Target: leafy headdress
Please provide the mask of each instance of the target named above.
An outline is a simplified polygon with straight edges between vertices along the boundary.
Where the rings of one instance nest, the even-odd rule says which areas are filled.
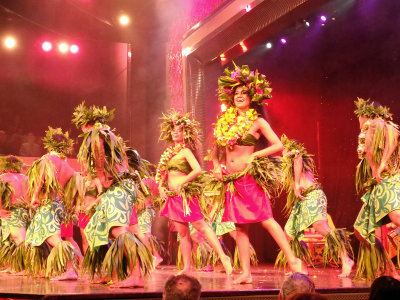
[[[84,101],[76,107],[73,116],[72,122],[79,130],[83,126],[90,125],[94,125],[97,123],[105,124],[110,121],[114,118],[114,109],[108,111],[106,107],[101,108],[97,106],[93,105],[89,107],[85,107],[85,103]]]
[[[53,128],[49,126],[45,136],[42,140],[43,140],[44,146],[49,152],[53,151],[64,156],[65,156],[71,152],[73,145],[73,140],[69,137],[69,133],[67,132],[64,133],[61,128]]]
[[[182,126],[183,130],[183,136],[185,144],[189,146],[190,148],[195,149],[196,145],[199,140],[199,123],[196,121],[190,118],[190,113],[182,114],[178,112],[173,109],[171,109],[167,114],[163,114],[162,118],[161,128],[160,140],[164,140],[168,143],[173,143],[171,131],[172,132],[174,126]]]
[[[248,90],[251,101],[259,105],[266,105],[265,99],[269,99],[272,97],[271,94],[272,89],[269,87],[270,83],[266,79],[265,75],[259,73],[257,69],[254,73],[254,71],[250,71],[249,66],[245,65],[239,67],[233,62],[235,68],[233,71],[228,68],[224,70],[225,75],[218,78],[218,93],[219,101],[227,105],[228,107],[233,106],[233,94],[235,89],[240,86],[245,86]]]
[[[8,155],[10,156],[2,157],[0,160],[0,170],[1,172],[5,172],[20,173],[21,170],[23,166],[23,161],[19,158],[13,155]]]
[[[370,119],[374,119],[379,118],[386,120],[392,120],[392,115],[389,108],[385,106],[380,105],[376,107],[373,101],[371,103],[370,99],[366,100],[363,99],[358,97],[356,102],[354,102],[356,106],[356,110],[353,112],[355,113],[357,117],[366,117]]]

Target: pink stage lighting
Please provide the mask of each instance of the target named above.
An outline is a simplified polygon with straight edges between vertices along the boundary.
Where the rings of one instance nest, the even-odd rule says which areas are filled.
[[[78,45],[74,44],[70,46],[70,49],[69,49],[72,54],[77,54],[79,52],[79,48]]]
[[[58,46],[58,49],[60,52],[64,54],[68,52],[69,48],[68,44],[63,42],[64,43],[60,43]]]
[[[48,52],[52,50],[53,46],[51,42],[47,41],[46,41],[42,43],[42,50],[46,52]]]
[[[240,45],[241,47],[243,52],[246,52],[248,49],[246,45],[245,45],[243,41],[239,43],[241,44]]]
[[[327,20],[327,17],[323,15],[320,17],[320,19],[323,23],[324,22]]]
[[[282,44],[286,44],[287,42],[287,40],[285,38],[281,38],[280,40]]]
[[[130,22],[130,18],[126,15],[122,15],[119,17],[119,21],[122,26],[127,26]]]

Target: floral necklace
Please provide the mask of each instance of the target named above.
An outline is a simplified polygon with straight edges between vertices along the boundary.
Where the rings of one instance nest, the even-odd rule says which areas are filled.
[[[227,109],[217,121],[216,126],[214,130],[214,135],[216,139],[218,145],[223,146],[232,146],[236,144],[238,140],[248,132],[251,127],[253,123],[258,117],[257,112],[253,109],[248,109],[245,114],[238,115],[238,111],[236,107],[231,107]]]
[[[172,145],[167,148],[163,153],[158,164],[156,172],[156,176],[155,179],[157,183],[161,183],[161,178],[167,173],[166,166],[167,162],[169,161],[183,149],[187,147],[185,143],[180,143],[178,144]]]

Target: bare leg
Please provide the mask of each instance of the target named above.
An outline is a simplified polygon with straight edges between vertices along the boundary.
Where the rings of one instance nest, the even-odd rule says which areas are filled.
[[[179,234],[180,240],[180,246],[182,255],[183,263],[183,269],[178,273],[181,274],[185,273],[187,274],[191,272],[191,251],[192,247],[191,244],[189,227],[187,223],[178,222],[176,221],[172,221]]]
[[[261,222],[262,226],[269,232],[275,241],[283,252],[287,259],[288,263],[290,267],[293,272],[298,272],[308,274],[307,269],[303,265],[300,259],[296,258],[293,253],[291,249],[288,241],[280,225],[272,218],[270,218]]]
[[[233,284],[243,284],[252,283],[252,279],[250,265],[250,244],[249,240],[248,233],[249,224],[235,224],[236,228],[235,240],[238,248],[239,256],[242,269],[242,274],[238,278],[233,281]]]
[[[337,276],[342,277],[347,277],[350,275],[352,268],[354,264],[354,261],[350,258],[345,250],[342,250],[340,254],[342,262],[342,273]],[[325,237],[332,231],[332,229],[329,225],[327,220],[322,220],[316,222],[312,225],[316,232],[320,234]]]
[[[77,280],[78,277],[77,274],[74,269],[71,262],[68,262],[67,267],[67,271],[62,274],[51,279],[52,280],[56,281],[71,280]],[[59,244],[61,242],[62,242],[61,234],[56,234],[52,236],[46,239],[46,240],[53,248]]]
[[[82,228],[80,228],[80,231],[82,239],[82,245],[83,253],[87,253],[86,252],[88,248],[88,242],[85,234],[84,233],[84,229]]]
[[[206,224],[204,220],[200,220],[198,221],[192,222],[193,227],[204,237],[205,237],[213,249],[216,250],[225,269],[227,274],[229,275],[231,274],[233,269],[231,264],[230,259],[224,252],[215,233],[208,224]]]

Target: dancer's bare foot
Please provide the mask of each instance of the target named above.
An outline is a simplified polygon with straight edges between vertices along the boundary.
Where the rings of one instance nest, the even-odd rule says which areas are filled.
[[[68,269],[66,272],[58,276],[54,277],[49,280],[54,281],[60,281],[73,280],[77,280],[78,278],[78,276],[74,269]]]
[[[290,269],[294,272],[302,273],[303,274],[308,275],[308,271],[307,268],[299,258],[296,258],[294,262],[289,264]]]
[[[183,269],[177,272],[177,275],[181,275],[184,274],[190,276],[191,276],[192,271],[191,268],[187,268]]]
[[[122,281],[109,285],[109,287],[114,288],[123,288],[140,287],[144,287],[144,283],[142,279],[134,276],[130,276]]]
[[[11,272],[11,268],[9,267],[6,268],[0,271],[2,273],[10,273]]]
[[[9,275],[14,276],[24,276],[25,275],[25,271],[19,271],[21,272],[12,273]]]
[[[91,280],[90,283],[93,284],[106,284],[107,282],[107,276],[103,276],[103,277],[95,279],[96,280]]]
[[[354,261],[349,258],[345,259],[347,260],[342,261],[342,273],[337,276],[340,277],[348,277],[350,275],[352,268],[354,264]]]
[[[225,269],[227,275],[231,275],[233,270],[232,263],[231,265],[231,260],[229,256],[225,255],[225,257],[222,257],[220,258],[223,265]]]
[[[252,277],[251,274],[243,274],[241,275],[231,283],[235,284],[250,284],[254,281],[252,281]]]

